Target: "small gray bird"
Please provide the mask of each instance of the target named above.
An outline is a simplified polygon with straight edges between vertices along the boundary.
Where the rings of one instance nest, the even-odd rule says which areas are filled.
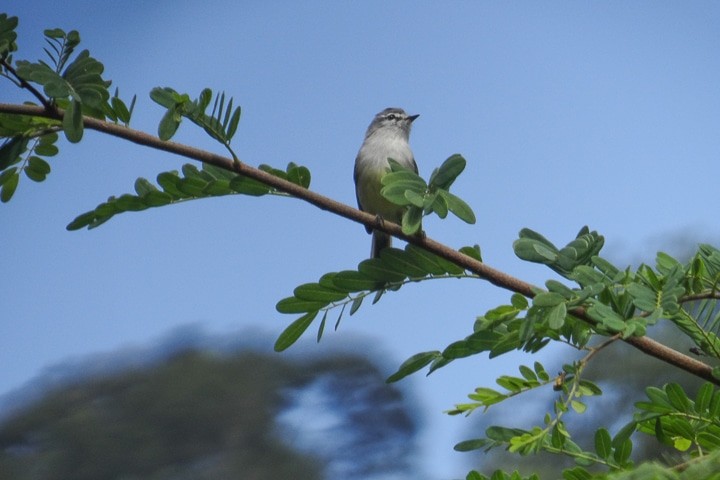
[[[418,169],[408,142],[412,123],[420,115],[407,115],[405,111],[399,108],[387,108],[375,116],[368,128],[363,143],[355,160],[354,177],[358,205],[361,210],[375,215],[385,220],[400,224],[405,208],[394,204],[385,199],[380,192],[382,188],[381,179],[391,169],[387,158],[391,158],[417,174]],[[377,258],[381,249],[391,246],[391,236],[366,226],[367,231],[373,235],[372,239],[371,258]]]

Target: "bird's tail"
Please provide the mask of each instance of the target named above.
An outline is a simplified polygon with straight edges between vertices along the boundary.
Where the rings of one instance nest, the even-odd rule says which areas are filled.
[[[375,230],[372,235],[371,258],[378,258],[382,249],[390,247],[392,242],[392,237],[384,232]]]

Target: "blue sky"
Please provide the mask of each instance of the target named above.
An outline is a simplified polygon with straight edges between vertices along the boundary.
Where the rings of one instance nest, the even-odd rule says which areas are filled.
[[[132,127],[155,133],[163,111],[147,97],[153,86],[169,86],[195,96],[205,87],[228,92],[244,110],[234,147],[244,162],[282,167],[291,161],[308,166],[313,174],[311,189],[353,205],[352,165],[365,130],[375,112],[393,105],[419,115],[410,140],[422,175],[426,176],[452,153],[463,153],[469,166],[452,188],[473,207],[479,221],[471,227],[455,219],[425,221],[428,236],[453,246],[480,244],[487,264],[538,284],[552,275],[538,266],[522,264],[510,248],[521,227],[533,228],[558,243],[570,240],[585,223],[606,236],[606,256],[621,261],[652,260],[657,249],[673,250],[680,243],[717,242],[720,232],[714,211],[720,154],[720,56],[720,5],[714,2],[199,2],[63,2],[10,2],[5,11],[20,17],[18,58],[41,58],[43,28],[79,29],[85,47],[106,65],[106,74],[124,97],[139,95]],[[122,215],[93,231],[66,232],[65,224],[111,195],[128,192],[139,175],[153,180],[159,172],[179,168],[185,160],[89,132],[79,146],[63,144],[47,182],[37,185],[24,178],[12,203],[0,206],[4,288],[0,289],[3,320],[0,324],[0,394],[18,388],[49,365],[74,356],[152,342],[175,327],[195,322],[215,334],[251,328],[277,334],[293,319],[274,313],[275,302],[326,272],[353,267],[369,253],[370,238],[363,228],[299,202],[280,198],[223,198]],[[469,333],[475,317],[510,297],[477,280],[413,284],[352,316],[313,349],[355,348],[359,337],[378,345],[376,354],[397,364],[415,352],[441,348]],[[466,470],[465,457],[450,449],[455,442],[474,435],[467,420],[441,415],[476,386],[489,386],[496,375],[515,372],[515,363],[532,359],[515,356],[499,361],[476,359],[459,362],[427,378],[410,379],[427,414],[427,430],[422,439],[426,470],[434,477],[461,476]],[[184,124],[175,140],[222,152],[205,134]],[[1,102],[28,100],[4,81],[0,90]]]

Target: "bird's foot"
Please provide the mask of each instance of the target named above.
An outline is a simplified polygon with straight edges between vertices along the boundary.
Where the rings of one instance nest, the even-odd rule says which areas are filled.
[[[377,227],[384,227],[384,220],[382,216],[378,214],[377,214],[375,218],[375,223]]]

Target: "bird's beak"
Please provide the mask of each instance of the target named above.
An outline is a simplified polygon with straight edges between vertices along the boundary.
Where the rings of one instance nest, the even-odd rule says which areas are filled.
[[[411,123],[421,115],[417,114],[416,115],[412,115],[407,117],[410,123]]]

